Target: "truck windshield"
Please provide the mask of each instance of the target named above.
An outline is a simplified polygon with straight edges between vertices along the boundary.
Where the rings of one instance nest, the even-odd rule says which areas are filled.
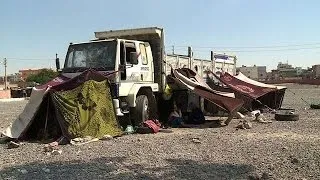
[[[64,72],[69,72],[80,71],[84,70],[88,68],[93,68],[99,70],[114,70],[115,66],[116,52],[116,41],[105,41],[101,42],[97,42],[87,43],[82,44],[70,45],[68,51],[66,58],[66,61],[64,67]]]

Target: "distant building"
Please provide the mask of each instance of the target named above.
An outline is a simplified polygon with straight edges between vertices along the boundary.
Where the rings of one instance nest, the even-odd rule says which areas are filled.
[[[37,74],[43,69],[30,69],[26,70],[19,70],[19,75],[20,73],[21,80],[25,81],[29,75],[36,74]]]
[[[249,78],[253,79],[254,80],[261,81],[265,81],[267,78],[266,66],[259,66],[253,65],[255,66],[243,66],[238,68],[238,72],[239,71]]]
[[[300,74],[300,70],[301,71],[303,70],[300,68],[297,69],[295,68],[291,65],[287,63],[285,63],[279,62],[277,66],[277,70],[279,74],[280,78],[297,77],[298,75],[298,70]]]
[[[20,81],[21,80],[20,75],[19,73],[17,73],[13,74],[7,75],[7,82],[11,83],[15,83]],[[5,76],[1,76],[0,78],[0,82],[3,83],[5,78],[3,77]]]
[[[305,69],[303,69],[302,72],[301,76],[303,80],[304,79],[312,79],[313,75],[312,68],[307,67],[309,68]]]
[[[266,66],[258,66],[258,80],[261,81],[265,81],[267,79],[267,75]]]
[[[279,70],[271,70],[271,72],[268,79],[271,80],[278,80],[282,79],[282,75],[281,77]]]
[[[11,74],[7,76],[7,81],[13,83],[15,83],[21,81],[21,78],[19,73],[14,73],[16,74]]]
[[[285,70],[294,69],[293,66],[287,63],[285,63],[279,62],[277,66],[277,70],[281,71]]]
[[[258,79],[258,68],[255,66],[241,66],[243,67],[239,67],[238,70],[243,74],[249,78],[254,79],[256,79],[254,80]]]
[[[303,67],[297,67],[295,68],[296,72],[297,77],[298,76],[302,76],[302,75],[304,71],[302,68]]]
[[[313,78],[320,78],[320,65],[313,65],[312,68],[312,74]]]

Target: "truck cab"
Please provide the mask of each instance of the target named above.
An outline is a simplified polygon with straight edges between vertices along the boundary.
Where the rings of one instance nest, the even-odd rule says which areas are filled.
[[[138,31],[114,32],[115,31],[105,32],[96,32],[97,39],[88,42],[80,43],[71,43],[68,49],[64,65],[61,71],[62,75],[71,78],[90,68],[98,71],[104,74],[113,73],[108,78],[112,86],[113,103],[118,117],[131,119],[134,121],[133,124],[138,125],[149,118],[156,118],[156,103],[155,94],[158,93],[161,85],[159,78],[162,74],[159,68],[155,72],[154,63],[155,62],[154,55],[162,54],[153,52],[150,44],[150,37],[154,40],[151,42],[155,42],[153,37],[149,36],[155,31],[155,29],[139,30]],[[133,35],[145,36],[149,39],[143,40]],[[122,38],[124,35],[128,35],[128,39]],[[158,55],[156,62],[161,62]]]

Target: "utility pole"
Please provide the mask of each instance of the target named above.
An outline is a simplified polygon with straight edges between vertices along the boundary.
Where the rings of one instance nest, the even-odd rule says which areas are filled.
[[[188,52],[189,62],[188,68],[192,69],[193,63],[193,54],[192,47],[189,46],[188,48]]]
[[[173,44],[172,49],[172,53],[174,56],[175,52],[175,48]]]
[[[7,60],[8,59],[4,58],[4,62],[3,63],[5,68],[4,81],[5,90],[7,90]]]
[[[212,62],[211,67],[211,71],[214,73],[216,73],[216,67],[214,66],[216,66],[215,62],[214,53],[213,51],[210,52],[211,58],[211,64]]]

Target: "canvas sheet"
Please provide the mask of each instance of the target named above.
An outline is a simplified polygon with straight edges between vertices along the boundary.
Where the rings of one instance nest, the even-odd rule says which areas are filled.
[[[284,86],[278,86],[262,83],[249,78],[240,72],[239,71],[238,75],[234,76],[238,79],[242,81],[246,82],[250,84],[254,84],[253,85],[265,88],[271,88],[280,90],[281,89],[286,89],[286,87]]]
[[[8,137],[13,138],[19,138],[20,136],[23,132],[28,126],[33,119],[41,104],[45,95],[48,93],[49,88],[41,89],[39,89],[33,88],[30,98],[29,102],[28,102],[23,111],[13,123],[8,127],[6,129],[2,134]]]
[[[262,87],[252,84],[249,83],[239,79],[226,72],[223,72],[219,78],[216,74],[212,73],[214,76],[222,82],[233,90],[240,93],[245,95],[253,99],[256,99],[263,96],[268,93],[273,92],[278,90],[274,88],[264,87]]]
[[[184,85],[190,90],[191,90],[196,94],[202,97],[215,104],[229,113],[233,113],[233,112],[238,110],[243,104],[243,100],[234,98],[234,94],[232,93],[223,92],[214,90],[209,87],[195,72],[189,69],[184,68],[182,69],[174,69],[173,72],[174,75],[176,80],[180,83]]]

